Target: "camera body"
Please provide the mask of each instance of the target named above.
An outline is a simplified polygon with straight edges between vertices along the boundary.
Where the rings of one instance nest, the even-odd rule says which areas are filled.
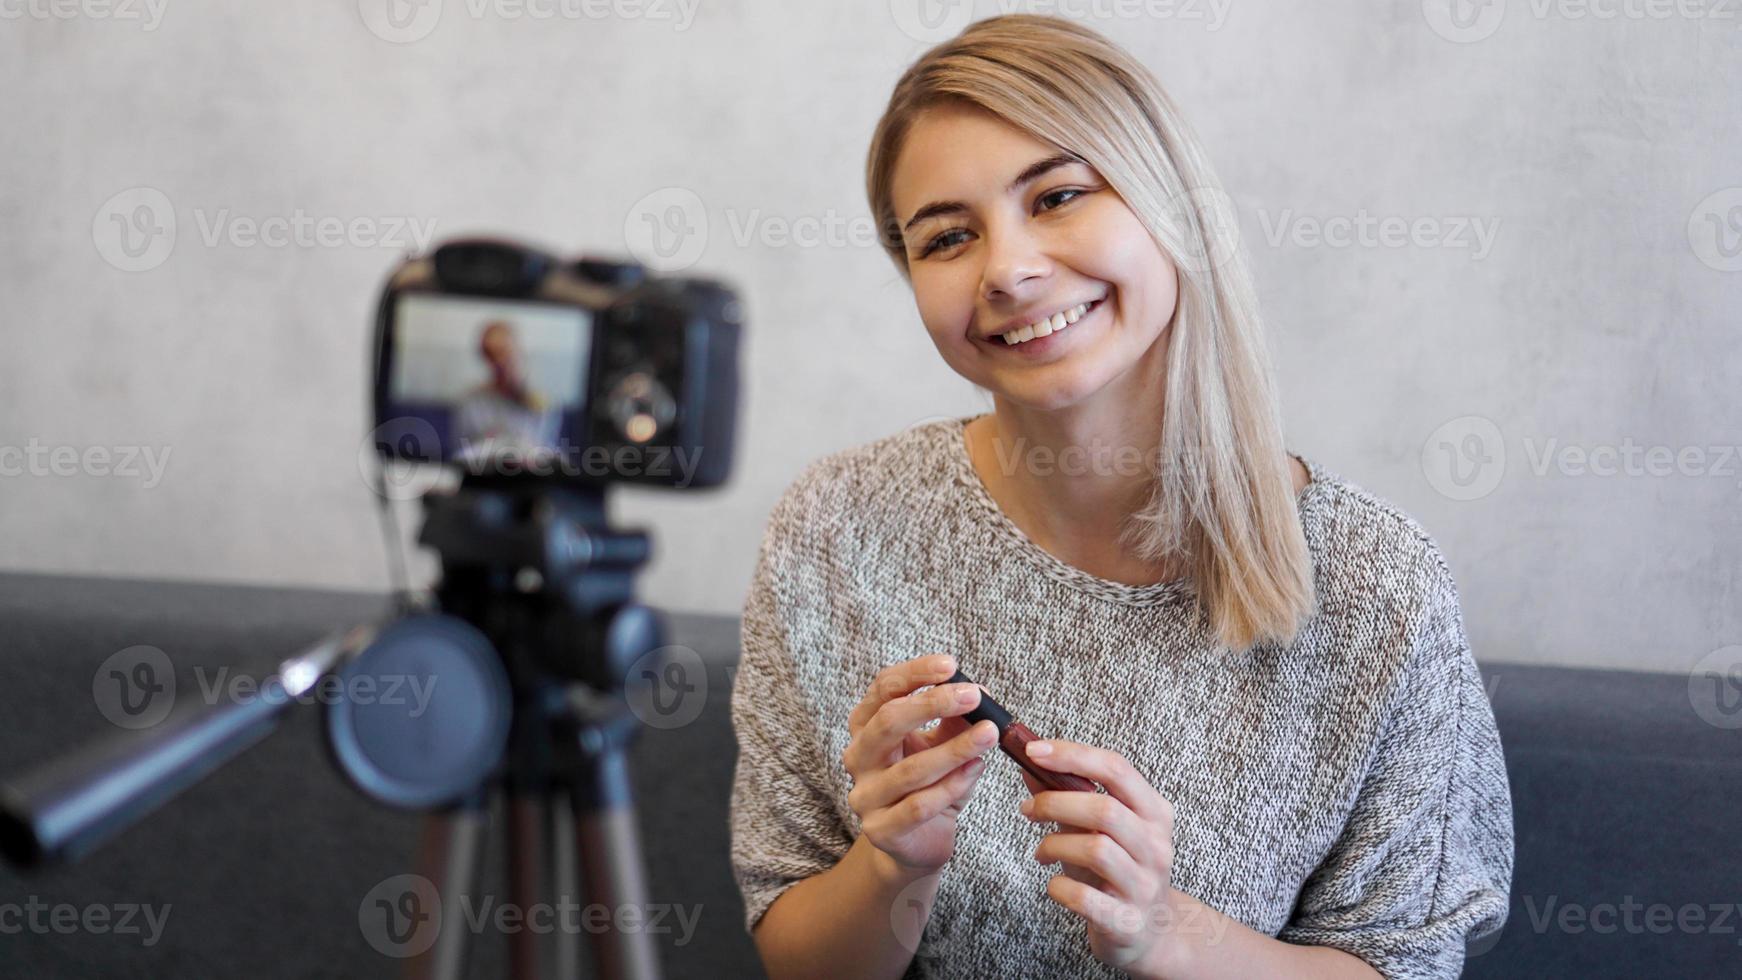
[[[742,307],[731,287],[700,277],[654,277],[637,264],[586,257],[562,261],[546,251],[504,239],[466,238],[446,242],[425,255],[410,256],[389,276],[378,305],[373,371],[374,443],[383,460],[460,465],[469,479],[482,483],[626,483],[681,488],[718,486],[729,475],[735,434]]]

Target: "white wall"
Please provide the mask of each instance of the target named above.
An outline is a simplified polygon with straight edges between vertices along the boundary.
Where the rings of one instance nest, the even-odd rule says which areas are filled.
[[[690,209],[680,258],[740,285],[751,317],[743,455],[732,487],[712,494],[623,493],[618,516],[657,529],[659,557],[644,582],[648,599],[673,608],[735,612],[770,503],[806,460],[937,414],[980,411],[983,399],[944,367],[925,338],[904,285],[866,235],[861,170],[868,133],[899,71],[926,46],[913,0],[844,3],[572,0],[573,17],[536,18],[514,0],[428,0],[396,28],[380,2],[259,3],[8,0],[0,4],[0,323],[0,464],[0,567],[17,570],[367,588],[385,584],[383,553],[357,457],[365,420],[365,338],[379,279],[415,238],[489,229],[611,255],[647,245],[648,223]],[[1440,1],[1355,3],[1083,0],[1063,5],[1139,53],[1172,90],[1207,142],[1238,207],[1274,335],[1291,446],[1401,505],[1434,532],[1458,573],[1473,642],[1480,657],[1681,670],[1742,636],[1742,461],[1709,456],[1688,475],[1582,476],[1560,455],[1535,472],[1543,448],[1722,447],[1741,444],[1742,14],[1725,7],[1691,17],[1639,0],[1493,2],[1454,22]],[[1442,443],[1504,455],[1474,499],[1447,472]],[[1412,242],[1324,243],[1362,215],[1409,224]],[[163,471],[105,475],[92,449],[148,448]],[[250,240],[251,224],[311,221],[291,245]],[[927,2],[934,17],[992,14],[1007,0]],[[823,244],[793,245],[785,230],[824,232]]]

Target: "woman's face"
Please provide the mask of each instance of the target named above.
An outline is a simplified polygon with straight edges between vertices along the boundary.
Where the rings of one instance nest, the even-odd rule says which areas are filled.
[[[1047,410],[1069,407],[1155,375],[1129,372],[1153,349],[1166,354],[1160,340],[1174,317],[1178,290],[1176,269],[1123,200],[1092,168],[980,109],[952,105],[930,108],[914,121],[893,171],[892,199],[920,315],[938,351],[952,368],[973,383],[1026,407]],[[1049,318],[1048,327],[1033,331],[1034,338],[1011,344],[1030,325]],[[1088,312],[1072,323],[1068,318],[1087,304]],[[1038,336],[1060,322],[1064,328]]]

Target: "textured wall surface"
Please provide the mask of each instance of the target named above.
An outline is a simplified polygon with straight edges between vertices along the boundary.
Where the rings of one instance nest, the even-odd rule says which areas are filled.
[[[902,282],[870,239],[861,170],[870,128],[902,66],[970,18],[1012,9],[1067,13],[1115,37],[1153,66],[1207,143],[1237,210],[1271,328],[1291,447],[1398,504],[1429,528],[1454,565],[1474,648],[1481,658],[1671,670],[1741,663],[1742,525],[1742,341],[1742,4],[1634,0],[1358,2],[1191,0],[744,2],[697,0],[343,0],[290,4],[125,0],[0,0],[0,330],[0,569],[377,589],[387,581],[383,547],[357,456],[365,434],[365,338],[379,280],[402,252],[430,239],[482,229],[526,236],[565,250],[643,254],[736,282],[750,314],[742,456],[731,487],[707,494],[621,493],[616,515],[659,536],[644,595],[669,608],[736,612],[770,503],[807,460],[939,414],[980,412],[988,403],[937,358]]]

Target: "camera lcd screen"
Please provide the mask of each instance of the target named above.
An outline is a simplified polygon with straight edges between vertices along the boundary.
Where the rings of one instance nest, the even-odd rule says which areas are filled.
[[[425,433],[414,448],[389,446],[389,453],[404,458],[462,460],[505,455],[529,456],[562,451],[575,445],[582,421],[592,326],[590,312],[576,307],[520,300],[409,293],[397,298],[392,324],[388,409],[398,431]],[[421,445],[432,437],[435,447]]]

